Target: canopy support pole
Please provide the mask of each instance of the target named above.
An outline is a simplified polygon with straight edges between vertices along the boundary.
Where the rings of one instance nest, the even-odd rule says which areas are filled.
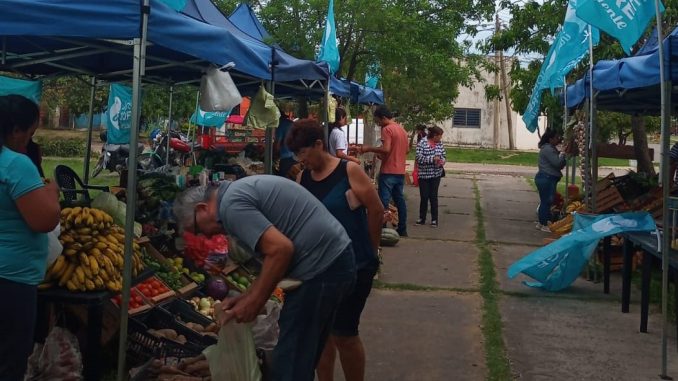
[[[568,119],[567,96],[567,83],[566,76],[563,76],[563,93],[564,103],[563,126],[563,135],[564,135],[567,127]],[[568,204],[569,193],[567,190],[567,185],[569,185],[569,170],[570,160],[566,159],[565,175],[566,179],[565,184],[566,185],[564,199],[564,205],[567,206]]]
[[[92,146],[93,124],[93,114],[94,102],[96,87],[96,77],[92,75],[90,84],[91,88],[89,107],[88,118],[88,136],[87,140],[86,153],[84,163],[84,183],[89,185],[90,161]]]
[[[662,256],[662,360],[660,377],[663,379],[671,379],[667,373],[668,351],[667,353],[669,322],[668,321],[668,292],[669,258],[671,231],[669,211],[669,199],[672,182],[669,166],[670,160],[670,111],[671,82],[667,82],[665,68],[662,23],[659,0],[655,0],[655,11],[657,30],[661,100],[661,165],[660,169],[661,173],[662,191],[663,204],[661,252]]]
[[[169,165],[170,142],[171,138],[172,114],[174,85],[170,85],[169,92],[168,118],[168,125],[166,135],[166,146],[165,161],[165,165]]]
[[[273,174],[273,147],[274,129],[271,127],[267,127],[265,130],[265,141],[264,162],[264,166],[265,174]],[[268,91],[275,99],[275,69],[277,65],[277,61],[275,59],[275,49],[271,47],[271,60],[270,64],[271,70],[271,80],[268,84]]]
[[[326,87],[324,93],[322,104],[323,109],[321,114],[322,116],[323,126],[325,141],[325,149],[328,150],[329,138],[329,115],[328,111],[329,105],[329,78],[328,78]]]
[[[195,136],[197,128],[197,124],[193,126],[190,119],[189,117],[189,127],[186,135],[190,138],[191,144],[190,154],[194,165],[196,164],[194,149],[195,143]],[[194,112],[197,116],[199,113],[199,106],[200,90],[196,94],[196,102]],[[193,127],[193,135],[191,135],[191,127]],[[181,166],[186,165],[182,161]]]
[[[133,80],[132,87],[132,114],[130,140],[130,154],[128,160],[127,200],[125,222],[125,234],[123,280],[120,322],[120,327],[118,355],[117,381],[123,381],[128,378],[126,364],[127,343],[128,333],[129,304],[131,284],[133,247],[135,214],[137,195],[136,189],[137,185],[137,149],[140,117],[141,95],[141,83],[143,72],[147,32],[148,16],[150,9],[149,4],[150,0],[144,0],[142,10],[141,29],[140,38],[134,38]]]
[[[359,139],[359,121],[357,117],[355,118],[354,118],[356,122],[355,139],[355,143],[356,145],[359,144],[358,137]],[[363,126],[365,126],[364,120],[365,122],[364,115],[363,118]],[[363,131],[363,135],[364,137],[364,133]]]

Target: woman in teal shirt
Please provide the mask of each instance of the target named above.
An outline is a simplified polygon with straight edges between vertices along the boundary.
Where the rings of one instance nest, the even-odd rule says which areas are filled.
[[[25,154],[27,145],[38,126],[39,110],[36,104],[24,97],[16,95],[0,96],[0,293],[3,297],[3,304],[7,306],[0,315],[0,380],[7,381],[22,380],[27,366],[27,359],[32,350],[37,304],[37,285],[44,279],[47,255],[47,233],[54,229],[59,221],[58,187],[53,183],[44,184],[36,167]]]

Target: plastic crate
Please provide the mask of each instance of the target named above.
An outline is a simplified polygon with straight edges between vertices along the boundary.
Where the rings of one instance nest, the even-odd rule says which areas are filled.
[[[143,361],[154,357],[158,358],[171,357],[183,358],[188,357],[193,357],[199,355],[206,346],[202,342],[200,337],[196,337],[195,332],[176,322],[168,312],[155,307],[149,312],[138,317],[129,319],[128,340],[128,350],[134,359]],[[156,337],[147,331],[150,329],[172,329],[187,339],[187,343],[183,344],[168,339]]]
[[[204,335],[199,332],[193,330],[183,324],[184,323],[196,323],[206,327],[214,323],[214,321],[206,317],[194,310],[190,304],[182,300],[175,300],[160,307],[165,310],[176,319],[178,318],[177,324],[184,326],[192,332],[194,332],[202,338],[202,342],[208,345],[217,344],[217,338],[209,335]]]

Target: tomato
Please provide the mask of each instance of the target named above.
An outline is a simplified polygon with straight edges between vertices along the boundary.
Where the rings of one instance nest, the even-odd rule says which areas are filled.
[[[136,304],[140,304],[142,303],[142,299],[139,295],[135,295],[133,298],[133,300]]]

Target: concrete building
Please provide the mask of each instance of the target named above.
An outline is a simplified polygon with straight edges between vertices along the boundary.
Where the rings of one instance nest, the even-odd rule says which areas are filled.
[[[500,83],[493,73],[482,71],[483,82],[476,82],[470,87],[459,87],[459,95],[454,103],[455,109],[455,114],[453,118],[437,124],[444,130],[443,140],[446,145],[473,146],[487,148],[509,148],[508,121],[504,99],[497,102],[486,99],[485,85],[489,84]],[[516,148],[521,150],[532,149],[537,149],[538,135],[527,130],[520,115],[511,109],[512,133]],[[505,60],[507,67],[507,79],[510,85],[510,60]],[[542,117],[539,122],[540,130],[543,131],[546,125],[546,118]],[[495,120],[495,114],[499,115]]]

